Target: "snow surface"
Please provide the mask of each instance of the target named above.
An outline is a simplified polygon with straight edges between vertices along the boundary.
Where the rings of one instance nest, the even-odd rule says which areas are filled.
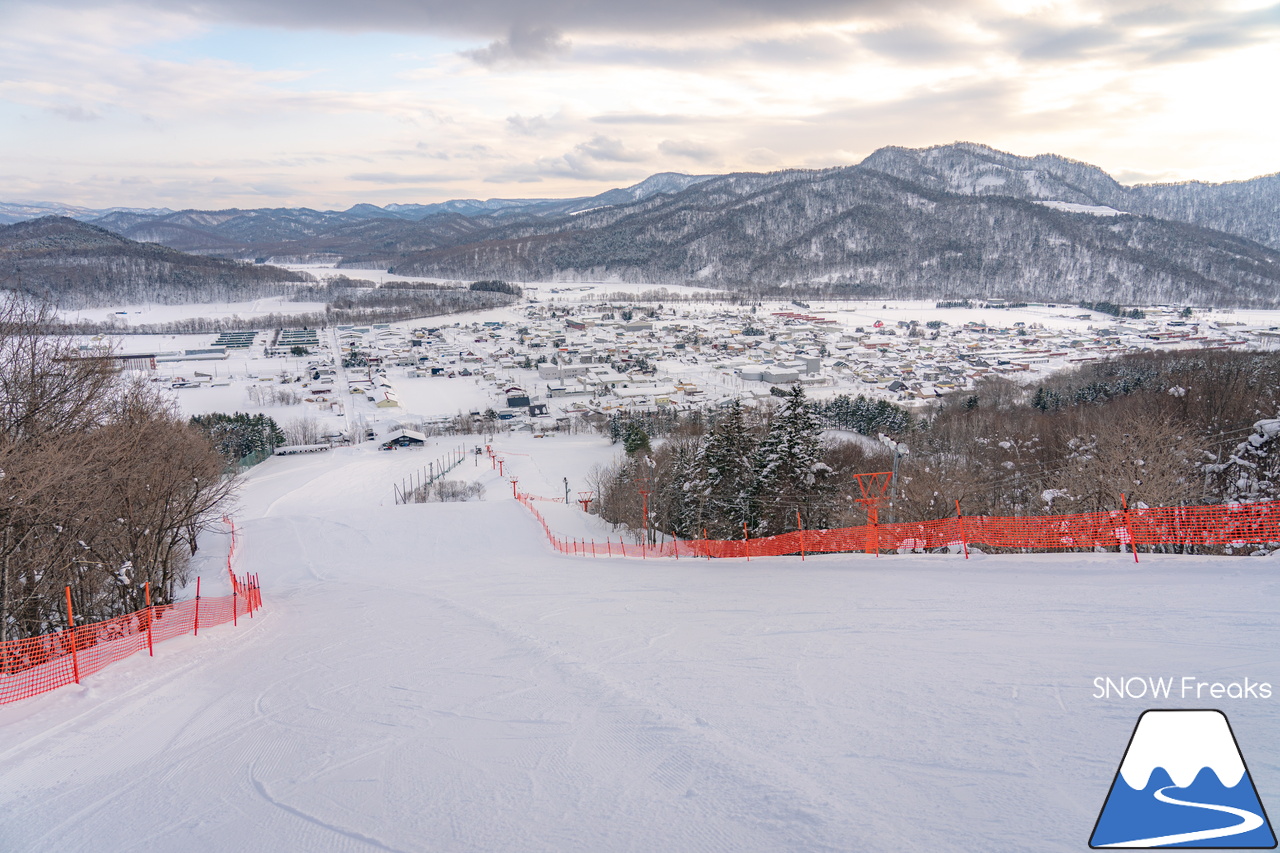
[[[1126,554],[865,556],[861,554],[743,560],[589,559],[558,555],[485,459],[470,458],[450,475],[486,484],[485,501],[396,507],[391,485],[460,442],[442,439],[424,450],[378,452],[368,445],[269,460],[249,473],[241,495],[239,570],[261,573],[266,605],[252,620],[172,641],[67,688],[0,710],[0,851],[300,851],[1070,851],[1083,850],[1144,700],[1093,699],[1096,676],[1194,675],[1276,682],[1280,589],[1270,560],[1143,555],[1139,566]],[[551,498],[586,488],[587,471],[616,452],[599,437],[499,438],[498,449],[523,488]],[[1236,700],[1228,710],[1264,802],[1280,789],[1280,722],[1272,701]],[[544,504],[549,522],[567,535],[605,537],[609,531],[573,506]],[[218,594],[226,540],[209,535],[197,558],[209,594]]]
[[[1092,205],[1059,201],[1038,201],[1037,203],[1050,208],[1066,212],[1077,213],[1083,213],[1098,216],[1111,216],[1122,215],[1123,212],[1108,206]]]

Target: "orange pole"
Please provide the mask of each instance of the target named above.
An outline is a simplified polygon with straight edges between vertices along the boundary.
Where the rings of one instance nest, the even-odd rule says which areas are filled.
[[[152,623],[153,616],[149,585],[149,581],[145,583],[144,589],[147,618],[147,634],[149,655],[154,656],[153,646]]]
[[[194,619],[194,635],[198,637],[200,598],[201,577],[197,576],[197,586],[195,602]]]
[[[742,524],[744,537],[744,544],[746,555],[746,560],[750,562],[750,550],[747,526],[745,520]]]
[[[800,533],[800,540],[802,561],[805,561],[805,550],[804,529],[799,510],[797,509],[796,514],[797,522],[797,526]]]
[[[77,640],[72,605],[71,591],[69,585],[65,588],[68,623],[71,643],[71,650],[73,662],[73,674],[75,683],[80,684],[80,678],[78,666]]]
[[[233,627],[238,625],[237,617],[238,603],[238,589],[239,585],[233,575]]]

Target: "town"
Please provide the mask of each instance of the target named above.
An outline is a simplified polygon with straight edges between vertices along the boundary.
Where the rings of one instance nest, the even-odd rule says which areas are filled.
[[[573,429],[578,421],[623,412],[682,411],[770,399],[799,382],[814,400],[860,395],[917,410],[948,395],[963,394],[986,377],[1004,376],[1027,385],[1046,375],[1127,353],[1173,349],[1271,349],[1280,344],[1280,315],[1263,311],[1202,310],[1174,306],[1143,309],[1139,319],[1063,304],[872,302],[770,302],[750,306],[669,298],[592,293],[608,286],[570,287],[526,284],[524,299],[507,308],[469,315],[466,322],[448,322],[448,316],[409,322],[180,337],[125,336],[114,341],[116,357],[181,390],[181,408],[191,413],[252,409],[274,415],[283,425],[305,403],[307,429],[290,440],[302,444],[359,442],[406,428],[413,433],[520,431],[541,435]],[[270,394],[245,388],[282,385]]]

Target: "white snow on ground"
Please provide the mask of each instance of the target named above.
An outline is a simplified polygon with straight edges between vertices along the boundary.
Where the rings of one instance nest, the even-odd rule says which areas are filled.
[[[59,311],[60,316],[69,321],[103,322],[111,319],[123,328],[132,325],[161,324],[199,317],[212,319],[251,318],[274,314],[324,313],[325,303],[290,301],[285,295],[239,302],[176,304],[157,304],[92,308]]]
[[[250,473],[242,493],[240,570],[261,573],[266,605],[252,621],[175,640],[67,688],[0,710],[0,850],[297,851],[1072,851],[1084,849],[1136,719],[1147,706],[1204,707],[1204,701],[1094,699],[1093,678],[1160,675],[1278,682],[1280,586],[1271,560],[1122,555],[818,557],[711,561],[574,558],[555,554],[497,473],[471,458],[453,473],[486,483],[487,500],[463,504],[393,505],[391,484],[457,440],[423,451],[376,452],[369,445],[267,461]],[[567,475],[576,493],[588,468],[614,451],[599,438],[563,437],[498,441],[521,486],[553,497]],[[1280,793],[1280,722],[1273,700],[1222,700],[1264,802]],[[225,541],[210,535],[198,556],[206,579],[216,576]],[[552,523],[580,536],[593,524],[563,505]]]
[[[1066,212],[1077,213],[1083,213],[1098,216],[1111,216],[1122,215],[1122,211],[1117,210],[1108,206],[1090,205],[1058,201],[1038,201],[1037,203],[1050,208]]]

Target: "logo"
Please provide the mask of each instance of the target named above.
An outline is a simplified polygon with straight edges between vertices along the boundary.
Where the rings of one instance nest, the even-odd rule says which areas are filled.
[[[1147,710],[1140,716],[1091,836],[1090,847],[1144,849],[1171,847],[1251,849],[1274,849],[1278,844],[1226,716],[1218,710]]]

